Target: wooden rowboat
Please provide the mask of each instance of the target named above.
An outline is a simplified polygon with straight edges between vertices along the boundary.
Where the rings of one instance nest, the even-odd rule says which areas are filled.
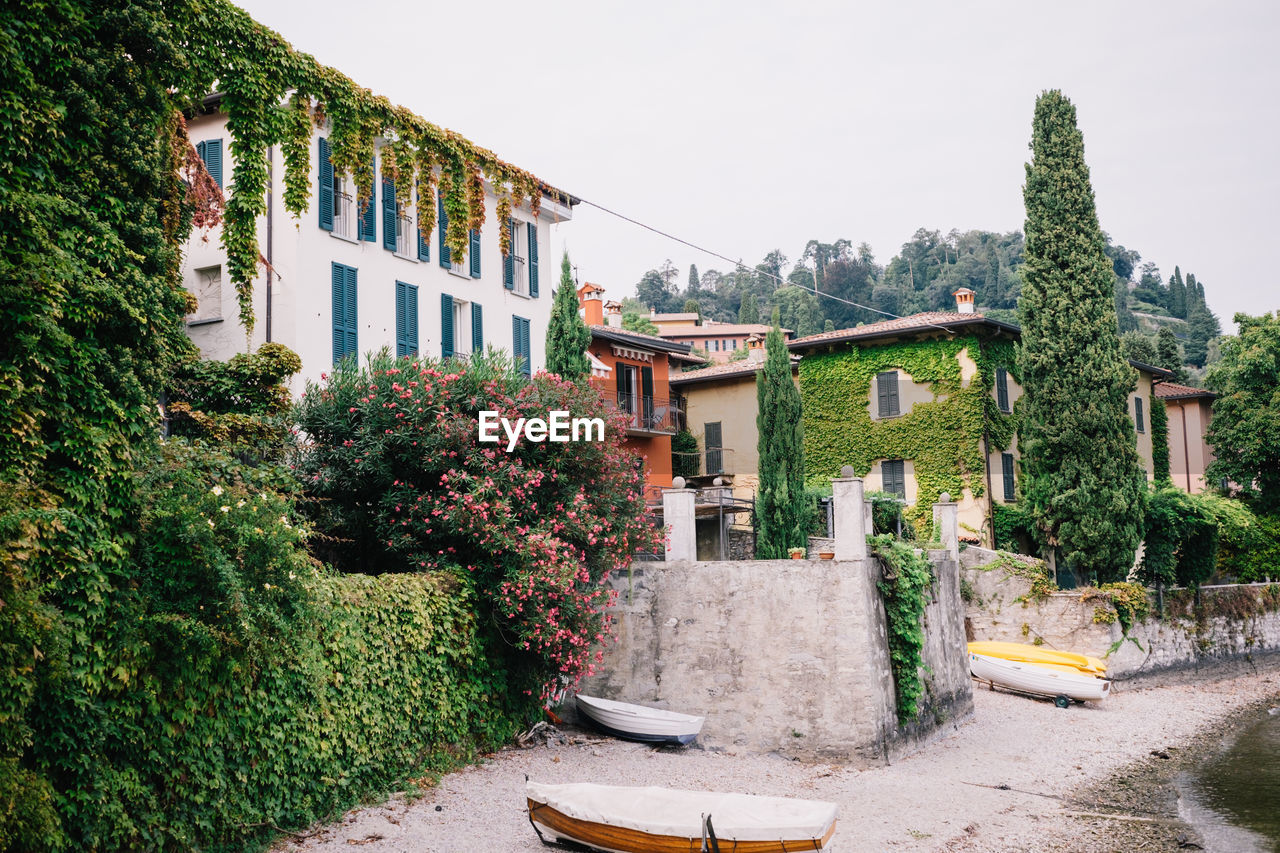
[[[1059,707],[1065,707],[1072,701],[1100,701],[1108,696],[1111,682],[1103,678],[1077,671],[1065,666],[1049,666],[1019,661],[1014,661],[971,653],[969,657],[971,674],[980,680],[1023,693],[1054,697]]]
[[[558,785],[527,781],[526,790],[530,822],[545,845],[569,847],[574,844],[609,853],[696,853],[702,849],[754,853],[786,853],[827,849],[835,830],[836,804],[817,801],[726,793],[685,791],[654,787],[621,787],[582,783]]]
[[[687,745],[695,739],[704,721],[703,717],[577,694],[576,699],[577,709],[597,727],[609,734],[625,739],[653,743],[670,743]]]
[[[1052,664],[1070,666],[1089,674],[1099,674],[1107,672],[1107,664],[1102,660],[1088,655],[1046,648],[1029,644],[994,641],[982,641],[967,643],[967,650],[971,653],[1008,660],[1031,663]]]

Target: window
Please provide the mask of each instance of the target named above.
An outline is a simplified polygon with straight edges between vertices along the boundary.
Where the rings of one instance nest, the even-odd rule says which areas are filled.
[[[194,325],[222,321],[221,267],[217,265],[195,270],[196,278],[194,295],[197,300],[197,310],[187,317],[188,325]]]
[[[441,295],[442,345],[442,356],[446,358],[456,355],[465,355],[482,348],[481,310],[479,305],[455,298],[447,294]]]
[[[636,366],[620,364],[616,366],[617,376],[617,401],[619,410],[633,415],[637,410],[638,406],[637,394],[638,390],[638,384],[636,380]]]
[[[1002,453],[1002,466],[1004,498],[1005,502],[1015,502],[1016,498],[1015,490],[1014,467],[1014,456],[1010,453]]]
[[[197,152],[205,164],[206,169],[214,181],[220,189],[224,188],[223,179],[223,141],[218,139],[199,142],[196,146]]]
[[[361,202],[358,193],[352,193],[356,196],[354,207],[358,210],[357,227],[357,235],[358,239],[369,242],[376,242],[376,210],[375,187],[377,171],[376,158],[370,162],[370,179],[367,191],[366,201]]]
[[[409,200],[400,203],[397,198],[397,192],[394,182],[384,178],[382,182],[383,192],[383,227],[384,235],[383,242],[384,248],[405,259],[414,260],[419,253],[413,245],[413,223],[408,213],[410,207]]]
[[[1136,429],[1138,433],[1145,433],[1145,423],[1143,403],[1143,398],[1139,397],[1135,397],[1134,401],[1135,405],[1135,419]]]
[[[526,376],[531,376],[530,320],[513,315],[513,352],[520,365],[522,373]]]
[[[902,499],[906,499],[905,478],[905,464],[903,460],[886,460],[881,463],[882,479],[882,490],[887,493],[893,494]]]
[[[484,346],[482,306],[479,303],[471,302],[472,351],[483,352]]]
[[[535,223],[528,223],[512,218],[507,221],[508,236],[510,244],[510,252],[503,260],[504,287],[508,290],[535,298],[539,297],[537,235],[537,227]]]
[[[357,269],[338,263],[332,263],[333,345],[333,360],[335,364],[350,356],[355,356],[357,352]]]
[[[335,175],[333,181],[333,200],[332,233],[336,236],[353,241],[358,239],[358,224],[354,213],[356,201],[351,192],[351,181],[341,176]]]
[[[722,422],[704,423],[705,473],[709,475],[723,472]]]
[[[898,388],[898,375],[896,371],[878,373],[876,379],[878,402],[878,417],[883,418],[894,417],[900,415]]]
[[[1008,382],[1008,376],[1007,371],[1003,368],[997,368],[995,372],[995,381],[998,407],[1001,412],[1009,413],[1011,410],[1009,399]]]
[[[419,334],[418,287],[397,280],[395,285],[396,337],[396,355],[400,357],[419,353]]]

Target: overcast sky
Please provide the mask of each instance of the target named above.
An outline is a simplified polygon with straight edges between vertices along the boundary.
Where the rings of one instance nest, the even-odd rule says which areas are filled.
[[[918,228],[1008,231],[1023,227],[1022,187],[1035,98],[1045,88],[1059,88],[1076,104],[1103,230],[1169,275],[1176,264],[1205,284],[1210,305],[1229,331],[1231,314],[1280,309],[1275,243],[1280,230],[1280,3],[1092,2],[1054,3],[889,3],[858,9],[853,3],[661,2],[571,2],[359,3],[318,0],[239,0],[252,15],[322,62],[573,194],[751,265],[776,248],[794,262],[809,239],[866,241],[885,264]],[[669,258],[681,269],[682,288],[691,262],[701,271],[729,265],[580,204],[572,222],[556,227],[554,240],[569,251],[581,279],[600,283],[614,299],[631,294],[642,273]]]

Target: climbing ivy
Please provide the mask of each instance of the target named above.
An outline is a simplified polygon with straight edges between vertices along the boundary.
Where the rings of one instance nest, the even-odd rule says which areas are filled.
[[[944,491],[958,498],[966,489],[976,498],[986,493],[983,459],[984,430],[994,453],[1009,447],[1016,431],[1017,415],[1001,413],[992,394],[995,367],[1005,367],[1016,382],[1012,341],[981,341],[973,335],[940,340],[912,341],[853,348],[847,351],[806,355],[798,370],[804,406],[804,436],[807,480],[813,485],[835,477],[844,465],[851,465],[859,477],[868,473],[877,459],[898,458],[913,460],[918,491],[917,503],[908,512],[914,526],[923,533],[931,529],[931,506]],[[878,372],[901,369],[916,383],[929,383],[935,400],[916,404],[907,412],[891,419],[871,420],[869,405],[872,381]],[[963,352],[977,365],[977,371],[967,384],[963,382],[960,357]]]
[[[926,603],[926,592],[933,580],[930,562],[912,547],[898,540],[891,534],[870,537],[868,541],[882,568],[882,578],[878,585],[885,608],[890,659],[894,676],[898,721],[903,724],[911,720],[918,714],[918,700],[925,688],[919,671],[924,667],[922,656],[924,642],[923,616]]]

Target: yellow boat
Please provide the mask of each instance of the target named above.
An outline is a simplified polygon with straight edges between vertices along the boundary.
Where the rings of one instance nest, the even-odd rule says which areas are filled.
[[[993,641],[968,642],[968,653],[1044,666],[1067,667],[1085,674],[1100,676],[1107,671],[1107,663],[1095,657],[1071,652],[1055,650],[1029,644]]]

